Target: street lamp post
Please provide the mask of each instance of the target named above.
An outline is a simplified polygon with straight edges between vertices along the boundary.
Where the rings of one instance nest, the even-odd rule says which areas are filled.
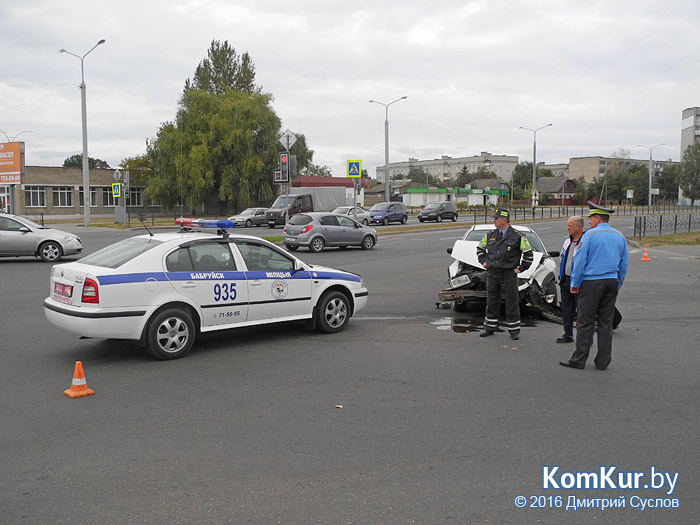
[[[379,104],[385,106],[385,177],[385,198],[388,203],[390,200],[390,190],[389,167],[389,131],[388,110],[389,106],[408,97],[404,96],[387,104],[375,100],[371,100],[368,102]]]
[[[532,195],[532,201],[533,215],[535,208],[536,184],[536,171],[537,167],[536,158],[536,132],[547,127],[552,126],[552,122],[548,124],[536,129],[532,129],[520,126],[519,129],[527,130],[533,132],[533,172]]]
[[[649,166],[648,171],[649,169],[648,188],[648,205],[650,209],[652,205],[652,175],[653,171],[652,160],[652,153],[653,149],[659,146],[665,145],[665,143],[661,143],[653,146],[647,146],[639,144],[638,147],[641,147],[649,149]]]
[[[89,172],[88,142],[87,133],[86,85],[84,79],[84,58],[97,47],[106,41],[102,39],[86,53],[81,57],[62,48],[58,51],[61,53],[66,53],[79,59],[81,63],[81,82],[80,86],[81,94],[82,134],[83,150],[82,167],[83,177],[84,225],[89,227],[91,218],[90,209]]]

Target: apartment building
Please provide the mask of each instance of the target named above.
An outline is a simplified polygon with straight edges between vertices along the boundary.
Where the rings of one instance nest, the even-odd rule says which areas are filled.
[[[439,159],[425,160],[410,158],[406,161],[397,162],[389,164],[389,179],[393,180],[407,175],[412,167],[421,168],[426,172],[441,181],[447,183],[456,179],[462,169],[466,166],[469,171],[473,173],[480,168],[484,168],[492,172],[496,178],[506,182],[511,180],[513,172],[518,163],[518,157],[507,155],[495,155],[489,152],[481,152],[480,154],[469,157],[459,157],[455,158],[444,155]],[[383,182],[385,178],[385,166],[378,166],[376,170],[376,178]]]
[[[569,178],[576,180],[582,177],[588,182],[593,182],[611,172],[622,170],[628,170],[632,165],[641,164],[648,167],[649,159],[627,159],[597,156],[591,157],[583,157],[571,158],[569,164]],[[656,174],[661,173],[666,165],[677,164],[679,162],[654,160],[653,161],[652,171]]]

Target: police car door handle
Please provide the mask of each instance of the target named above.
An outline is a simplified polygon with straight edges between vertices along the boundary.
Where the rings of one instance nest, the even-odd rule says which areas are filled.
[[[197,286],[197,283],[192,281],[190,281],[183,284],[183,288],[193,288]]]
[[[262,280],[252,280],[254,281],[249,281],[249,284],[252,286],[258,286],[262,285]]]

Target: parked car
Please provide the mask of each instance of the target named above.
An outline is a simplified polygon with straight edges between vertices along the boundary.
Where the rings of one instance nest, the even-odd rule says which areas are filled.
[[[22,217],[8,214],[0,214],[0,257],[21,256],[30,256],[39,257],[46,262],[57,262],[64,256],[79,254],[83,248],[81,240],[77,235],[60,230],[42,226]]]
[[[391,222],[398,222],[405,224],[408,219],[408,213],[405,205],[401,202],[381,202],[373,205],[370,209],[370,222],[387,225]]]
[[[440,222],[444,219],[451,219],[454,223],[458,217],[458,210],[456,205],[450,201],[445,201],[443,202],[432,202],[426,205],[418,214],[418,219],[420,222],[429,221],[433,221]]]
[[[44,314],[51,324],[70,333],[85,337],[140,341],[153,356],[161,360],[181,358],[187,354],[200,333],[240,327],[298,320],[306,320],[307,326],[329,334],[342,331],[353,315],[365,307],[369,292],[358,274],[305,263],[273,244],[257,237],[225,231],[234,225],[229,221],[180,219],[181,231],[131,237],[91,254],[77,262],[55,265],[51,269],[49,296],[44,300]],[[195,231],[198,227],[218,230],[218,234]],[[237,347],[233,337],[231,347]]]
[[[245,227],[260,226],[268,223],[267,222],[265,215],[267,208],[247,208],[238,214],[230,217],[227,219],[234,221],[236,227],[241,226]]]
[[[360,222],[364,225],[368,225],[370,221],[371,216],[369,212],[360,207],[355,206],[341,206],[334,209],[331,213],[339,214],[348,216]]]
[[[359,246],[364,250],[372,249],[377,241],[377,234],[374,229],[363,225],[348,217],[331,213],[316,212],[310,213],[298,214],[290,218],[284,229],[283,242],[287,249],[293,251],[303,246],[314,252],[319,252],[327,246],[344,248],[350,246]]]

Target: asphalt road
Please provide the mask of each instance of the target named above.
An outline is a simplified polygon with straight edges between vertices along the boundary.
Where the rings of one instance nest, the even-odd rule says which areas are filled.
[[[519,342],[510,341],[504,333],[483,339],[469,329],[484,316],[479,308],[462,315],[434,306],[451,258],[445,252],[463,230],[381,234],[375,250],[331,250],[318,254],[296,252],[305,261],[361,273],[370,289],[370,303],[341,334],[321,335],[292,324],[211,334],[201,337],[187,358],[170,362],[153,361],[135,343],[80,339],[53,329],[44,319],[42,302],[48,291],[49,265],[29,259],[0,259],[0,348],[0,447],[0,521],[4,523],[477,523],[699,523],[700,468],[696,459],[700,430],[697,372],[700,366],[700,250],[679,247],[652,249],[650,262],[640,262],[641,252],[631,247],[629,274],[618,303],[625,319],[615,334],[612,366],[606,371],[565,369],[556,364],[574,349],[553,343],[562,327],[536,317],[527,319]],[[650,489],[587,490],[543,488],[543,468],[554,464],[569,472],[598,472],[602,465],[644,473],[649,482],[650,468],[679,474],[673,493]],[[63,395],[78,359],[96,396],[72,401]],[[625,497],[626,508],[565,510],[569,495],[584,499]],[[81,233],[89,252],[126,236],[127,232],[100,230]],[[563,221],[537,223],[535,227],[551,251],[561,248]],[[630,506],[634,497],[676,501],[679,507],[641,510]],[[551,508],[529,508],[537,495],[550,496]],[[526,496],[527,508],[516,508],[516,496]],[[266,227],[248,231],[268,236]],[[624,230],[624,218],[614,224]]]

